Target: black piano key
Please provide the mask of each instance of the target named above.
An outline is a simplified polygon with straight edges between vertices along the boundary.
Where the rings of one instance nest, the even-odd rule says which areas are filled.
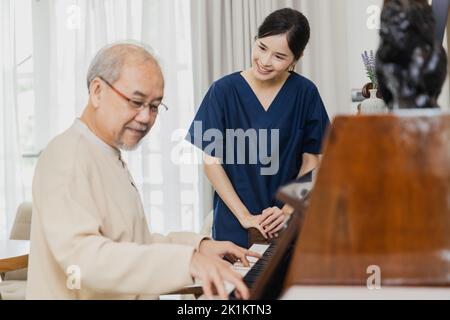
[[[243,282],[251,289],[254,283],[257,281],[260,274],[264,269],[270,260],[273,255],[275,250],[276,250],[276,246],[273,242],[266,250],[262,256],[251,268],[243,278]],[[236,297],[234,289],[230,295],[230,298],[234,298]]]

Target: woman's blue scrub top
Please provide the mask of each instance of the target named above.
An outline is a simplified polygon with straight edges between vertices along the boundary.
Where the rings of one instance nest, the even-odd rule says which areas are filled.
[[[279,187],[296,178],[301,166],[303,153],[319,154],[325,131],[330,121],[316,86],[309,80],[295,72],[291,73],[269,107],[266,111],[249,85],[238,71],[214,82],[205,96],[191,125],[186,139],[210,155],[221,158],[223,167],[239,197],[251,214],[260,214],[266,207],[277,206],[281,208],[283,204],[274,198]],[[214,239],[231,241],[242,247],[248,247],[248,230],[242,227],[237,219],[218,195],[214,193],[214,214],[212,235]]]

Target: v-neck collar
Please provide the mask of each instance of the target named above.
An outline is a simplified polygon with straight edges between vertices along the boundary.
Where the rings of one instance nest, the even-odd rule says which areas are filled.
[[[293,73],[289,71],[289,75],[282,85],[278,91],[270,104],[267,109],[265,109],[255,92],[245,77],[241,74],[244,71],[241,71],[237,72],[238,77],[242,80],[250,91],[253,98],[254,99],[259,110],[265,114],[269,114],[274,108],[278,102],[279,99],[285,89],[286,86],[292,77]]]

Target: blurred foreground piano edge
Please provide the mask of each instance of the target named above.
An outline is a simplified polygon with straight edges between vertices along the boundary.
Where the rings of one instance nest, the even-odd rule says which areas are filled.
[[[320,169],[310,201],[301,233],[298,237],[283,288],[287,299],[323,298],[338,299],[345,298],[394,299],[424,299],[431,298],[450,299],[450,114],[435,110],[408,110],[387,115],[367,116],[344,116],[335,118],[328,136]],[[282,189],[279,195],[284,200],[289,193]],[[292,205],[297,208],[299,202],[291,201]]]

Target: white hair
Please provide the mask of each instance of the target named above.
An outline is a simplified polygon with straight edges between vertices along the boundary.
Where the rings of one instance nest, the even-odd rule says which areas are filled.
[[[119,79],[122,68],[125,63],[140,64],[150,61],[154,62],[159,68],[159,64],[152,53],[154,51],[149,47],[141,43],[130,41],[120,42],[107,45],[100,49],[91,62],[87,74],[87,86],[89,91],[90,83],[94,78],[99,76],[112,84],[116,82]]]

